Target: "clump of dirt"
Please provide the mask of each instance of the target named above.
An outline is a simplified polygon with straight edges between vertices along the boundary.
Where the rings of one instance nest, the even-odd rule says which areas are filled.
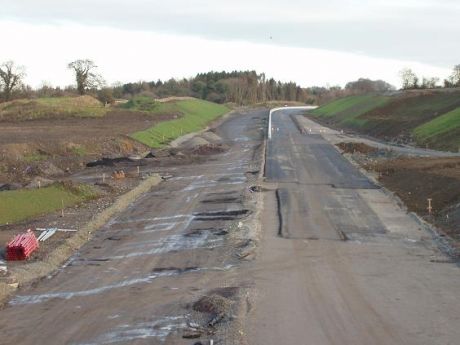
[[[201,298],[193,304],[192,308],[196,311],[203,313],[218,314],[223,314],[228,313],[231,309],[231,307],[234,302],[227,298],[216,294],[214,294],[209,296],[205,296]]]
[[[192,151],[193,154],[202,155],[210,155],[217,154],[225,152],[228,148],[226,145],[220,144],[205,144],[207,145],[202,145],[195,147]]]
[[[343,152],[353,154],[355,153],[370,154],[378,151],[378,149],[376,148],[360,142],[343,142],[336,144]]]
[[[191,307],[194,311],[208,315],[207,327],[214,328],[217,324],[229,319],[235,311],[236,303],[240,289],[239,287],[222,287],[224,288],[219,288],[209,291],[208,295],[201,297],[200,299],[193,303]]]

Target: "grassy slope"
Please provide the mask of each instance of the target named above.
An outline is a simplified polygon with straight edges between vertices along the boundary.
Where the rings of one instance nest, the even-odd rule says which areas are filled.
[[[94,198],[96,195],[93,189],[88,186],[80,186],[72,189],[66,188],[62,185],[57,184],[44,188],[0,192],[0,225],[17,222],[61,209],[63,200],[65,208],[83,201]]]
[[[32,99],[23,99],[0,103],[0,121],[9,121],[7,120],[21,121],[48,118],[58,118],[67,116],[88,117],[93,117],[104,116],[108,110],[97,100],[90,96],[82,96],[78,97],[52,97]]]
[[[411,134],[414,129],[422,124],[431,120],[460,106],[460,92],[441,92],[443,91],[429,92],[413,92],[405,93],[396,97],[392,97],[392,100],[385,105],[374,109],[363,115],[363,118],[367,120],[368,125],[366,129],[369,134],[376,136],[396,136],[400,134]]]
[[[182,100],[156,104],[155,108],[150,110],[151,113],[174,113],[178,114],[178,118],[173,120],[162,122],[146,130],[137,132],[131,135],[135,139],[151,147],[160,147],[182,135],[201,130],[211,121],[228,112],[230,109],[225,106],[201,100]],[[141,110],[138,106],[137,109]]]
[[[456,150],[460,148],[460,107],[454,110],[449,112],[419,126],[413,131],[415,137],[418,143],[423,144],[427,144],[431,147],[438,147],[446,149]]]
[[[395,137],[401,134],[412,134],[420,145],[428,144],[432,148],[457,151],[460,144],[460,91],[449,92],[437,91],[426,91],[424,92],[409,92],[389,97],[371,95],[347,97],[333,101],[315,110],[311,114],[329,124],[333,124],[342,127],[348,127],[373,136],[382,137]]]
[[[376,95],[361,95],[359,96],[350,96],[333,101],[311,112],[315,116],[322,117],[335,124],[353,127],[360,127],[365,125],[367,121],[358,117],[376,107],[384,105],[390,99],[387,97]]]

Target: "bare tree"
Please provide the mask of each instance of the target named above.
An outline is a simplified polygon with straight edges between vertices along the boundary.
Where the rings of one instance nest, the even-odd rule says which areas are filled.
[[[459,64],[455,66],[454,65],[453,71],[450,77],[450,80],[453,86],[458,87],[460,86],[460,64]]]
[[[410,69],[408,68],[404,68],[404,69],[400,71],[400,76],[402,80],[402,88],[405,89],[413,89],[418,88],[418,80],[419,80],[415,73]]]
[[[3,91],[3,97],[5,101],[9,101],[11,98],[12,92],[16,89],[21,87],[23,79],[25,75],[25,68],[22,66],[18,66],[12,61],[8,61],[0,64],[0,87]]]
[[[77,85],[77,90],[80,95],[84,95],[88,89],[96,88],[104,84],[102,77],[97,73],[95,71],[97,67],[93,61],[88,59],[83,60],[79,59],[68,64],[68,68],[74,71]]]
[[[420,88],[425,89],[433,89],[437,87],[438,83],[441,80],[437,77],[433,77],[429,78],[423,77],[422,80],[422,84],[421,82]]]

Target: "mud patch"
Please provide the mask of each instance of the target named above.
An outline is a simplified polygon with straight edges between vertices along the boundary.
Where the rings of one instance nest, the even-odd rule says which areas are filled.
[[[342,142],[335,145],[338,147],[345,153],[352,153],[350,154],[356,153],[369,154],[377,152],[378,150],[377,148],[369,146],[369,145],[359,142],[358,143],[354,142]]]
[[[239,287],[224,287],[211,290],[207,295],[202,297],[191,305],[191,309],[196,312],[203,314],[206,314],[207,318],[206,327],[213,329],[220,323],[231,320],[234,314],[240,289]]]
[[[224,236],[228,234],[230,232],[226,229],[222,228],[201,228],[199,229],[193,229],[188,232],[184,234],[184,236],[189,237],[199,236],[203,236],[203,233],[210,233],[213,235],[220,236]]]
[[[135,161],[139,163],[139,160],[134,160],[130,158],[126,157],[108,158],[104,157],[102,159],[90,162],[85,165],[88,167],[107,166],[112,167],[116,165],[118,163],[127,163]]]
[[[194,148],[192,151],[193,154],[202,155],[210,155],[222,153],[228,150],[228,146],[221,144],[204,144],[206,145],[201,145]]]
[[[246,209],[240,209],[242,210],[220,211],[215,211],[195,213],[194,216],[195,216],[194,220],[201,221],[205,221],[228,220],[234,220],[243,218],[248,215],[250,214],[250,210]]]
[[[199,271],[200,270],[199,267],[195,266],[190,266],[188,267],[181,268],[175,267],[159,267],[152,269],[152,273],[172,272],[174,272],[177,274],[183,274],[183,273]]]
[[[257,185],[249,187],[249,191],[254,193],[263,192],[269,191],[270,190]]]
[[[220,197],[222,198],[206,199],[201,201],[201,203],[215,204],[234,203],[240,203],[242,202],[242,198],[238,197]]]

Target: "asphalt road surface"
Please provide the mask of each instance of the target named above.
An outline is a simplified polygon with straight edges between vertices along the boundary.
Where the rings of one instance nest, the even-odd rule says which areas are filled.
[[[438,251],[430,236],[387,195],[350,164],[322,135],[327,130],[317,124],[312,132],[298,127],[292,117],[295,111],[283,110],[272,115],[273,137],[268,143],[265,173],[268,188],[274,190],[266,195],[262,227],[264,231],[260,256],[249,272],[256,281],[256,302],[246,330],[250,344],[368,345],[373,344],[456,344],[460,338],[460,296],[458,292],[460,277],[458,268]]]
[[[112,219],[77,253],[55,274],[19,291],[0,312],[0,344],[191,344],[191,340],[182,338],[182,332],[191,324],[206,327],[207,315],[194,312],[189,306],[213,289],[228,288],[224,292],[238,291],[240,284],[237,269],[240,262],[236,254],[244,248],[248,234],[234,225],[245,220],[247,200],[248,188],[257,177],[257,168],[263,160],[261,148],[263,143],[267,111],[255,111],[250,114],[234,115],[219,127],[217,132],[230,147],[229,151],[208,158],[205,163],[170,167],[143,166],[143,171],[161,171],[174,176],[140,197],[126,210]],[[201,341],[208,341],[205,333]]]
[[[262,145],[269,111],[257,111],[231,116],[216,131],[230,147],[228,151],[208,158],[204,163],[181,166],[143,166],[143,172],[159,171],[172,177],[142,196],[127,209],[113,218],[55,274],[21,289],[0,312],[0,344],[189,344],[202,343],[250,345],[295,344],[310,345],[345,345],[399,344],[438,345],[457,344],[460,337],[460,277],[458,267],[440,252],[428,233],[399,207],[394,200],[352,166],[323,136],[325,128],[309,123],[315,130],[304,135],[291,117],[292,112],[286,110],[273,115],[273,138],[267,146],[263,193],[249,193],[249,187],[260,182],[257,175],[262,163]],[[189,307],[198,300],[218,291],[240,308],[231,309],[213,332],[204,332],[199,340],[182,338],[192,323],[208,327],[208,316]]]

